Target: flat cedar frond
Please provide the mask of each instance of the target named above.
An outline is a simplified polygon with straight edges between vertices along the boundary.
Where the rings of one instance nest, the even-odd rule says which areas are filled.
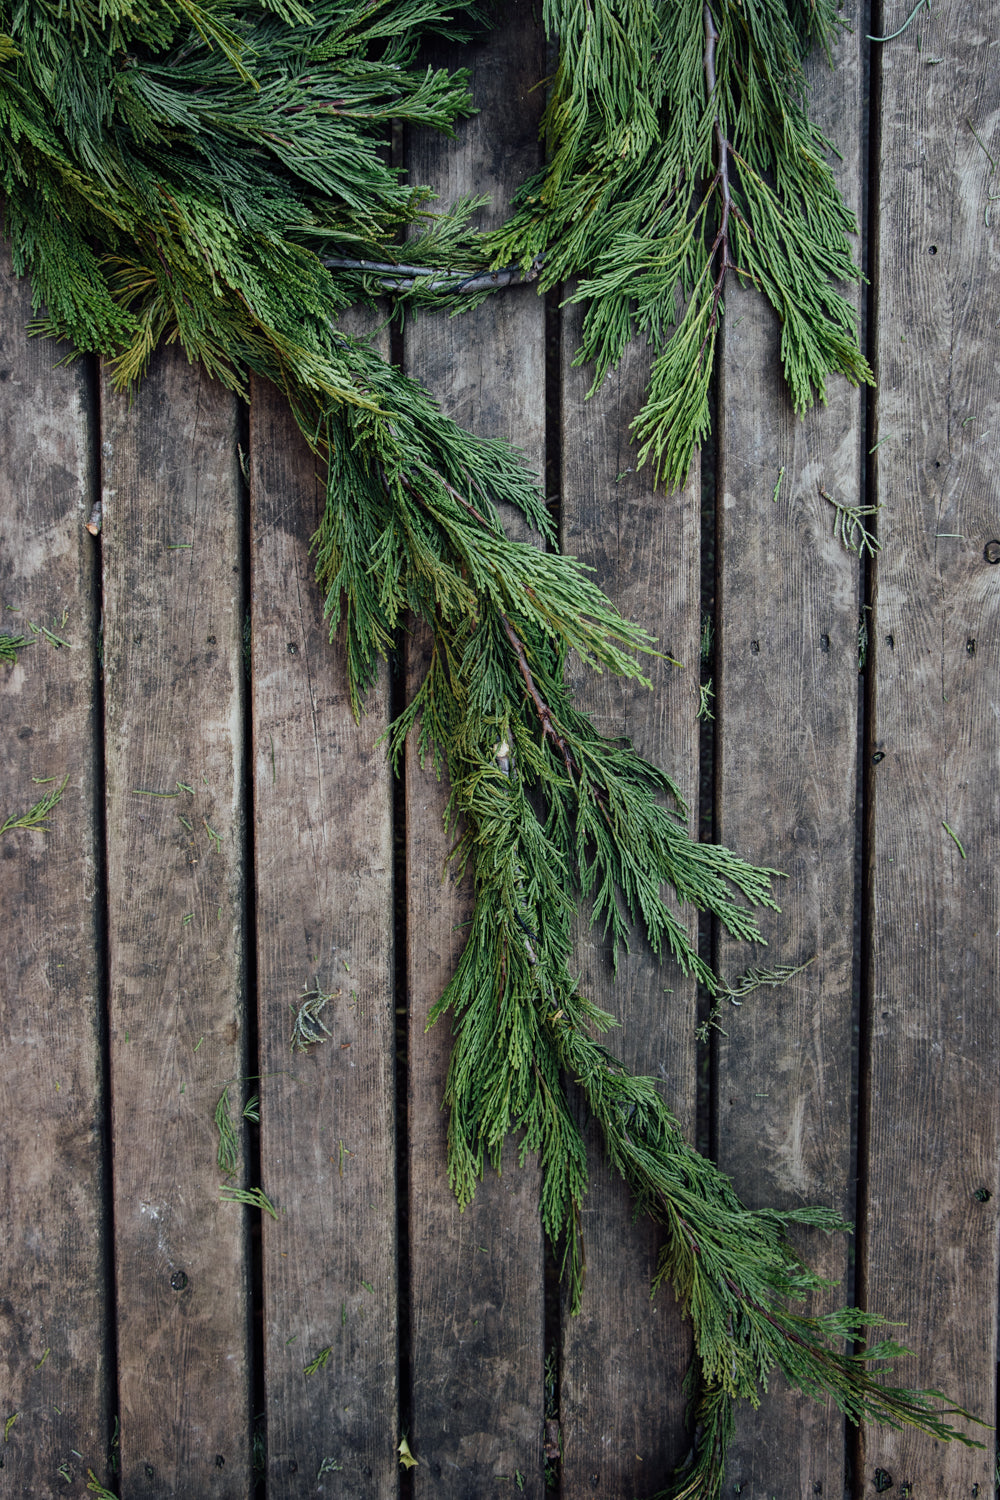
[[[712,990],[718,985],[676,914],[684,902],[713,915],[735,937],[758,940],[756,910],[774,905],[774,873],[691,838],[677,786],[624,742],[607,740],[573,703],[563,675],[567,657],[640,682],[652,639],[621,616],[576,559],[508,540],[498,517],[511,505],[550,543],[555,540],[543,493],[516,450],[466,433],[419,387],[338,326],[355,298],[392,292],[408,303],[468,306],[490,285],[535,278],[543,289],[580,277],[574,296],[587,302],[581,354],[602,375],[638,331],[657,349],[648,403],[635,425],[643,453],[668,483],[679,483],[708,424],[708,387],[728,277],[738,275],[761,290],[782,320],[782,360],[797,409],[821,394],[830,371],[867,381],[852,309],[836,287],[857,277],[848,246],[854,226],[826,163],[829,148],[806,114],[802,61],[811,39],[829,45],[839,23],[834,0],[544,0],[544,21],[561,46],[545,117],[548,162],[499,231],[483,238],[469,227],[476,199],[431,214],[429,192],[387,163],[383,134],[391,119],[450,132],[471,108],[465,76],[414,64],[422,35],[463,35],[446,0],[260,0],[74,0],[0,1],[0,192],[16,273],[30,275],[39,330],[107,358],[121,387],[140,379],[156,347],[173,341],[236,392],[258,375],[279,387],[326,475],[326,508],[312,547],[330,629],[345,628],[347,675],[355,714],[410,614],[423,622],[433,643],[426,677],[387,737],[397,763],[407,733],[450,779],[449,817],[460,831],[455,858],[473,872],[476,902],[465,950],[433,1016],[452,1010],[455,1040],[447,1082],[449,1179],[463,1204],[512,1129],[541,1160],[543,1226],[560,1247],[574,1305],[582,1293],[581,1208],[587,1187],[586,1149],[564,1085],[574,1079],[603,1130],[609,1159],[665,1234],[657,1280],[670,1282],[694,1325],[696,1452],[670,1494],[717,1498],[736,1398],[755,1403],[774,1368],[810,1396],[830,1395],[847,1415],[958,1437],[934,1393],[897,1391],[870,1368],[899,1352],[885,1342],[857,1357],[839,1351],[874,1321],[853,1309],[813,1320],[792,1309],[818,1282],[788,1247],[789,1223],[842,1229],[828,1210],[748,1211],[726,1178],[685,1143],[651,1079],[631,1076],[597,1037],[615,1023],[575,988],[570,929],[583,901],[620,951],[634,928]],[[218,1166],[233,1174],[240,1145],[226,1090],[217,1106]],[[301,997],[292,1044],[323,1039],[319,985]],[[221,1185],[219,1198],[276,1213],[262,1189]],[[41,827],[66,783],[2,829]],[[26,642],[4,636],[0,657],[9,661]]]
[[[782,322],[781,361],[797,412],[824,396],[826,377],[835,371],[858,383],[872,380],[858,346],[856,313],[837,288],[860,278],[849,244],[858,227],[839,194],[827,160],[832,148],[807,115],[803,58],[816,38],[829,48],[841,24],[834,0],[749,5],[733,0],[654,0],[630,4],[596,0],[546,0],[545,24],[560,40],[560,59],[543,123],[548,149],[547,166],[521,192],[510,220],[489,241],[494,263],[541,261],[542,289],[581,278],[570,299],[587,305],[578,363],[594,361],[598,382],[637,332],[649,337],[655,352],[649,399],[635,423],[641,462],[649,459],[668,487],[684,483],[693,451],[709,428],[708,391],[727,278],[735,274],[765,294]]]

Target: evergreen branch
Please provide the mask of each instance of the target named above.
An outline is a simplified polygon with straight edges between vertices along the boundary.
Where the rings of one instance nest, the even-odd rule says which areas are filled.
[[[587,1151],[564,1084],[574,1080],[603,1131],[609,1160],[665,1234],[657,1281],[670,1280],[695,1329],[698,1438],[677,1494],[717,1496],[735,1399],[755,1402],[775,1367],[809,1395],[831,1394],[850,1418],[912,1424],[942,1439],[960,1438],[933,1395],[881,1385],[868,1366],[900,1352],[886,1341],[850,1358],[839,1347],[879,1321],[852,1309],[812,1319],[788,1307],[821,1285],[789,1248],[789,1225],[843,1229],[829,1210],[747,1211],[720,1171],[685,1144],[652,1080],[630,1075],[596,1037],[615,1022],[579,994],[572,973],[572,923],[581,908],[604,926],[616,956],[636,931],[715,993],[719,983],[691,943],[680,909],[707,911],[734,937],[759,943],[758,911],[774,905],[774,873],[692,838],[677,784],[622,741],[607,739],[574,703],[564,677],[567,657],[640,683],[651,637],[621,616],[578,560],[508,539],[499,518],[508,505],[552,543],[546,500],[518,453],[463,431],[416,385],[339,327],[348,304],[391,288],[404,303],[465,307],[506,281],[536,279],[540,291],[579,277],[572,298],[588,302],[580,354],[601,378],[640,331],[656,350],[649,399],[633,430],[665,481],[679,484],[708,426],[712,365],[730,271],[755,284],[782,320],[782,361],[796,410],[805,410],[833,371],[866,382],[853,309],[835,288],[858,277],[848,244],[855,227],[826,162],[830,147],[806,114],[803,59],[813,39],[828,46],[839,25],[835,0],[749,5],[743,0],[544,0],[544,21],[561,49],[544,121],[549,160],[495,235],[473,230],[474,199],[431,214],[429,193],[386,163],[382,135],[391,118],[450,132],[471,108],[465,77],[414,65],[422,34],[462,35],[445,0],[230,5],[226,0],[16,5],[0,0],[0,191],[17,274],[30,274],[37,329],[107,358],[121,388],[138,381],[159,344],[173,342],[235,392],[262,378],[281,389],[326,478],[326,506],[312,546],[330,632],[344,625],[347,679],[355,714],[411,616],[431,633],[428,672],[387,736],[397,765],[407,734],[449,779],[455,865],[473,876],[476,901],[464,951],[430,1021],[451,1009],[455,1035],[446,1088],[449,1180],[463,1205],[513,1129],[541,1159],[541,1221],[561,1250],[573,1306],[582,1294]],[[325,1035],[320,988],[303,994],[292,1040],[308,1046]],[[226,1090],[216,1106],[219,1167],[234,1170],[239,1144]],[[43,826],[66,784],[2,828]],[[219,1198],[276,1213],[262,1190],[221,1185]]]

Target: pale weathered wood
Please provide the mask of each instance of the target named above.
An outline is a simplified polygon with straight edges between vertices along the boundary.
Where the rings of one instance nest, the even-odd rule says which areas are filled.
[[[351,716],[342,643],[331,644],[308,547],[325,503],[325,485],[280,393],[258,382],[251,407],[252,566],[252,674],[262,1182],[279,1209],[279,1220],[264,1219],[264,1315],[268,1496],[292,1497],[326,1493],[364,1497],[394,1497],[397,1490],[397,1326],[392,861],[392,799],[385,748],[376,744],[388,721],[387,672],[370,696],[360,725]],[[291,1019],[304,991],[318,986],[331,997],[320,1017],[332,1035],[306,1055],[290,1052]],[[331,1351],[324,1367],[307,1377],[303,1367],[326,1347]],[[316,1484],[324,1459],[338,1466]]]
[[[780,868],[789,878],[776,892],[784,910],[764,918],[765,951],[720,941],[719,971],[732,982],[751,964],[812,964],[784,988],[759,990],[739,1009],[726,1005],[718,1038],[717,1105],[718,1159],[750,1206],[794,1207],[817,1201],[852,1215],[851,1103],[860,561],[833,536],[835,513],[819,489],[852,506],[861,503],[863,396],[838,377],[829,380],[829,404],[797,420],[781,378],[778,322],[755,291],[727,287],[719,402],[719,578],[716,671],[718,838],[754,862]],[[757,1500],[797,1500],[810,1494],[841,1495],[844,1481],[844,1421],[835,1408],[792,1393],[777,1378],[759,1411],[741,1411],[726,1481]],[[821,54],[811,59],[811,111],[844,158],[833,165],[846,202],[860,215],[862,5],[854,3],[845,15],[852,27],[837,42],[832,73]],[[820,1273],[842,1283],[824,1305],[842,1305],[847,1295],[848,1241],[815,1234],[801,1238],[802,1253]]]
[[[1000,257],[989,196],[997,187],[986,152],[1000,148],[998,47],[988,8],[967,0],[920,18],[881,54],[878,316],[877,497],[882,503],[873,639],[876,670],[870,765],[872,922],[867,1225],[862,1257],[870,1307],[906,1324],[899,1335],[917,1353],[898,1367],[902,1380],[939,1388],[990,1423],[995,1416],[998,1160],[997,932],[1000,927],[998,724],[1000,716],[1000,566],[1000,488],[996,460],[1000,417],[1000,349],[994,304]],[[962,1496],[993,1493],[993,1435],[982,1452],[947,1447],[913,1434],[867,1433],[862,1471],[867,1495],[880,1469],[900,1494]]]
[[[700,493],[698,464],[684,490],[668,495],[654,488],[651,471],[633,472],[636,455],[627,431],[643,403],[650,365],[649,347],[634,344],[594,398],[584,401],[593,372],[571,367],[580,339],[581,309],[563,314],[561,537],[563,550],[584,560],[624,615],[643,624],[681,667],[653,659],[646,663],[654,692],[584,670],[574,657],[570,669],[576,700],[590,711],[603,734],[630,739],[638,751],[673,775],[688,801],[692,828],[697,818],[699,753]],[[582,1214],[588,1276],[581,1314],[564,1319],[561,1356],[562,1483],[565,1496],[597,1494],[605,1500],[630,1500],[659,1486],[688,1449],[681,1384],[691,1356],[690,1333],[668,1291],[649,1297],[662,1235],[648,1220],[635,1223],[628,1188],[606,1168],[600,1132],[589,1131],[592,1183]],[[620,957],[616,980],[602,930],[581,925],[575,950],[582,991],[622,1022],[605,1040],[630,1069],[662,1079],[665,1097],[690,1139],[695,1127],[696,987],[671,964],[658,964],[637,932],[631,953]],[[688,912],[689,932],[696,937],[696,918]]]
[[[103,1473],[110,1419],[102,1153],[104,1104],[100,1044],[103,1022],[99,928],[97,803],[101,779],[94,712],[97,655],[93,541],[83,527],[93,501],[93,408],[85,365],[55,368],[67,350],[47,340],[28,340],[29,288],[14,281],[5,249],[0,276],[0,633],[34,638],[15,665],[0,663],[0,823],[21,814],[68,777],[62,800],[50,815],[49,832],[19,830],[0,835],[0,904],[4,937],[0,951],[0,1191],[5,1213],[0,1246],[0,1423],[18,1413],[1,1448],[0,1494],[34,1499],[60,1488],[60,1470],[79,1480],[88,1464]],[[66,644],[58,647],[32,631],[31,623],[53,630]]]
[[[411,1442],[421,1464],[414,1472],[416,1495],[467,1497],[493,1489],[499,1476],[523,1475],[524,1493],[542,1499],[543,1256],[538,1210],[539,1180],[533,1162],[518,1170],[516,1150],[507,1147],[502,1178],[488,1174],[473,1205],[461,1216],[448,1187],[445,1162],[446,1119],[440,1108],[450,1046],[448,1018],[425,1035],[426,1014],[450,977],[462,944],[461,922],[469,915],[469,892],[440,877],[449,845],[441,823],[446,797],[430,769],[422,771],[409,751],[406,788],[409,1047],[409,1260],[411,1275]],[[542,304],[529,287],[498,295],[473,313],[456,320],[425,315],[407,328],[406,371],[424,381],[456,420],[484,435],[504,437],[522,449],[541,473],[544,456],[544,321]],[[412,181],[432,183],[444,202],[474,192],[493,192],[497,219],[515,187],[538,166],[537,123],[542,91],[530,92],[543,74],[543,48],[528,4],[507,6],[504,24],[483,41],[462,49],[461,66],[471,66],[473,94],[482,113],[462,128],[458,143],[424,135],[411,141],[407,156]],[[408,653],[407,678],[411,690],[423,674],[419,638]]]
[[[123,1497],[246,1496],[249,1482],[247,1210],[220,1204],[214,1111],[225,1084],[243,1074],[243,823],[242,624],[236,402],[173,351],[159,354],[131,405],[105,387],[102,431],[105,690],[114,1200]]]

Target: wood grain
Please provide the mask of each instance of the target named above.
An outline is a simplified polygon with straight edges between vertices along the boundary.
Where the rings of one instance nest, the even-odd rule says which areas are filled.
[[[244,856],[242,612],[236,402],[176,354],[160,352],[131,404],[105,389],[102,427],[105,698],[115,1226],[123,1497],[246,1496],[249,1483],[247,1209],[220,1204],[214,1110],[224,1087],[244,1074]]]
[[[34,639],[13,665],[0,662],[0,823],[22,814],[68,777],[62,800],[50,815],[49,832],[14,830],[0,836],[0,908],[4,916],[0,951],[0,1118],[3,1122],[0,1182],[4,1211],[0,1274],[0,1422],[18,1414],[1,1449],[0,1494],[28,1498],[56,1492],[60,1465],[78,1479],[89,1464],[103,1473],[110,1426],[103,1142],[104,1113],[97,809],[101,778],[95,716],[97,648],[93,542],[84,527],[94,499],[93,444],[94,416],[85,364],[56,368],[67,349],[25,334],[31,311],[28,284],[15,282],[5,248],[0,269],[0,633]],[[32,633],[31,623],[54,630],[64,646]]]
[[[755,863],[780,868],[789,878],[776,893],[784,909],[762,923],[769,948],[753,951],[726,939],[718,944],[719,970],[731,983],[752,964],[811,964],[806,972],[780,989],[760,989],[738,1009],[726,1004],[717,1036],[718,1159],[750,1206],[789,1207],[819,1202],[853,1215],[851,1125],[860,561],[834,537],[835,510],[818,492],[822,488],[846,505],[861,503],[863,397],[840,378],[830,379],[828,405],[796,420],[780,372],[778,323],[756,292],[727,287],[719,405],[719,578],[716,671],[718,838]],[[844,1483],[844,1419],[832,1405],[793,1394],[778,1380],[758,1411],[743,1410],[729,1461],[729,1482],[746,1496],[792,1500],[811,1494],[841,1495]],[[845,17],[852,28],[838,41],[833,72],[821,56],[811,59],[811,112],[844,157],[836,166],[837,182],[854,213],[861,214],[861,6],[854,4]],[[847,1300],[848,1241],[804,1234],[800,1246],[810,1265],[841,1284],[822,1305],[835,1307]]]
[[[413,1471],[416,1496],[455,1497],[491,1492],[500,1476],[523,1475],[523,1493],[542,1500],[543,1254],[538,1211],[539,1179],[533,1163],[519,1171],[516,1151],[508,1146],[501,1178],[488,1173],[473,1205],[460,1215],[446,1178],[446,1119],[440,1108],[450,1047],[448,1019],[425,1035],[426,1012],[441,994],[462,948],[461,924],[469,913],[469,891],[441,877],[449,844],[441,823],[447,794],[409,750],[406,775],[406,833],[409,1041],[409,1260],[411,1275],[411,1445],[421,1464]],[[507,438],[521,448],[541,473],[544,457],[544,308],[529,287],[495,297],[459,320],[424,315],[406,331],[406,371],[425,383],[454,419],[486,436]],[[504,23],[487,40],[462,49],[461,64],[472,68],[472,90],[480,113],[452,144],[427,135],[413,138],[406,153],[412,181],[432,183],[445,202],[472,192],[493,192],[495,221],[516,186],[538,166],[537,123],[542,91],[530,92],[544,73],[542,42],[527,3],[507,6]],[[418,636],[408,652],[407,679],[411,691],[422,676],[424,643]]]
[[[700,617],[700,484],[697,464],[685,490],[667,495],[654,489],[650,472],[636,473],[627,429],[643,404],[650,363],[648,346],[633,345],[593,399],[585,400],[592,372],[571,367],[580,339],[581,309],[562,315],[562,548],[595,568],[595,579],[627,617],[642,623],[683,667],[650,660],[653,692],[585,671],[574,657],[569,671],[576,698],[606,735],[630,739],[640,753],[671,772],[688,800],[692,828],[697,820],[699,755],[698,696]],[[583,1213],[587,1277],[582,1313],[564,1318],[561,1360],[562,1482],[564,1495],[598,1494],[604,1500],[630,1500],[661,1485],[688,1449],[681,1384],[691,1357],[690,1335],[669,1292],[649,1297],[661,1236],[649,1221],[635,1222],[628,1188],[606,1168],[599,1131],[588,1135],[592,1182]],[[622,1022],[607,1043],[632,1070],[660,1078],[670,1107],[690,1138],[695,1126],[696,987],[672,966],[657,964],[638,932],[615,977],[603,933],[581,923],[575,950],[582,991]],[[688,913],[689,930],[695,940],[697,924]]]
[[[1000,254],[987,197],[996,186],[987,156],[1000,142],[1000,76],[989,12],[967,0],[916,21],[898,41],[882,50],[878,272],[877,498],[882,502],[873,634],[876,668],[871,747],[871,1035],[868,1079],[868,1214],[863,1250],[864,1286],[871,1308],[906,1323],[900,1334],[916,1355],[898,1366],[901,1381],[937,1387],[987,1421],[995,1417],[998,1160],[997,932],[1000,925],[997,752],[1000,579],[988,544],[1000,537],[1000,484],[996,456],[1000,417],[1000,343],[989,289],[997,284]],[[941,1445],[914,1433],[868,1432],[863,1457],[864,1494],[888,1475],[899,1494],[968,1496],[993,1492],[993,1436],[983,1452]]]
[[[331,643],[308,549],[326,501],[317,466],[277,390],[258,383],[252,401],[252,629],[256,899],[260,1034],[262,1182],[281,1212],[263,1225],[268,1496],[292,1497],[325,1492],[371,1498],[397,1495],[397,1348],[392,840],[392,798],[385,749],[376,743],[388,720],[387,672],[370,695],[360,725],[351,715],[342,642]],[[318,987],[331,997],[320,1017],[332,1034],[306,1054],[290,1052],[291,1022],[303,992]],[[331,1351],[324,1367],[307,1377],[303,1369],[323,1348]],[[339,1466],[316,1484],[324,1459]]]

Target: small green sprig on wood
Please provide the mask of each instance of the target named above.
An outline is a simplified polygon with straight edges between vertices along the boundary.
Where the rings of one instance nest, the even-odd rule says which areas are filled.
[[[24,813],[9,815],[0,826],[0,835],[18,829],[29,829],[42,832],[49,832],[48,818],[61,799],[69,780],[68,774],[58,785],[40,799]]]
[[[298,1005],[294,1010],[290,1044],[293,1051],[306,1052],[310,1047],[323,1042],[332,1034],[322,1018],[322,1012],[334,995],[323,991],[317,977],[311,990],[304,989]]]
[[[278,1217],[277,1210],[262,1188],[257,1187],[246,1189],[224,1184],[219,1189],[221,1203],[235,1203],[254,1208],[266,1213],[276,1221]]]
[[[16,664],[20,651],[33,644],[33,640],[18,634],[8,633],[0,633],[0,661],[12,664]]]

